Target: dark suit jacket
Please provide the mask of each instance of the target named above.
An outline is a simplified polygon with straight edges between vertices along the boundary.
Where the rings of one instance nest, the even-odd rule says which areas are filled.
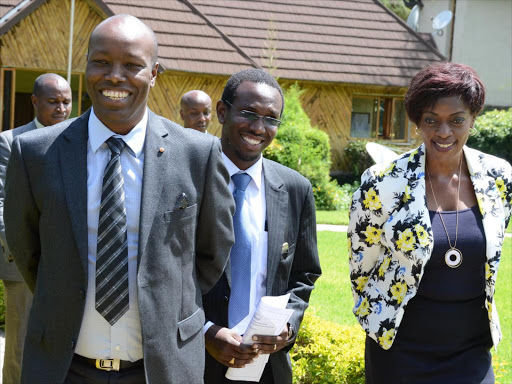
[[[8,163],[10,156],[13,139],[20,134],[33,130],[37,128],[33,120],[32,122],[14,129],[5,131],[0,134],[0,246],[0,279],[11,281],[23,281],[23,279],[11,256],[9,248],[6,241],[4,219],[3,220],[5,189],[5,183]]]
[[[276,296],[291,293],[287,307],[295,310],[289,322],[297,334],[315,282],[321,274],[317,248],[314,198],[310,182],[298,173],[273,161],[263,159],[263,173],[265,182],[266,214],[268,226],[267,280],[266,295]],[[204,306],[207,319],[218,325],[228,327],[228,305],[230,293],[230,267],[229,262],[226,271],[213,289],[203,297]],[[292,371],[288,351],[292,346],[293,342],[286,348],[269,356],[275,384],[292,383]],[[206,352],[205,383],[223,383],[226,369]],[[282,246],[287,241],[289,245],[288,251],[283,253]]]
[[[174,123],[150,112],[144,148],[144,162],[139,240],[137,287],[146,375],[149,383],[201,383],[203,375],[203,361],[200,357],[204,352],[202,295],[216,283],[224,268],[233,242],[232,219],[234,204],[228,185],[229,176],[223,164],[219,142],[192,130],[186,130]],[[7,239],[16,263],[34,295],[23,356],[22,383],[62,383],[71,363],[83,316],[87,283],[87,126],[90,112],[86,112],[80,118],[21,136],[14,141],[7,177],[5,214]],[[182,192],[188,196],[189,206],[184,209],[174,208]]]

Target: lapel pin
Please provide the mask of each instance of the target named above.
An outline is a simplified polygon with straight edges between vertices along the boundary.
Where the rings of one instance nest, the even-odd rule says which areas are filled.
[[[288,252],[289,246],[289,245],[286,241],[284,244],[283,242],[282,249],[282,253],[284,253]]]
[[[160,153],[162,153],[166,150],[162,147],[160,147],[159,150]]]

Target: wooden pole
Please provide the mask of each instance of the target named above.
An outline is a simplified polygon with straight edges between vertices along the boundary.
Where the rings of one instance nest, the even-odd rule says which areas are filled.
[[[68,59],[67,78],[68,83],[71,85],[71,75],[72,63],[73,41],[74,17],[75,4],[75,0],[71,0],[70,21],[69,43]]]

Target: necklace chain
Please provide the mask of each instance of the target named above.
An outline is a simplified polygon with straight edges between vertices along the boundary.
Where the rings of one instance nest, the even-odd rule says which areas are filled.
[[[426,171],[429,181],[433,197],[437,208],[436,210],[439,214],[443,227],[446,233],[450,249],[456,248],[458,236],[458,209],[460,193],[461,174],[462,162],[462,155],[461,157],[459,167],[458,184],[457,195],[456,218],[456,231],[454,245],[452,246],[449,234],[442,215],[441,210],[436,198],[434,191],[433,186],[426,162],[425,163],[425,167]]]

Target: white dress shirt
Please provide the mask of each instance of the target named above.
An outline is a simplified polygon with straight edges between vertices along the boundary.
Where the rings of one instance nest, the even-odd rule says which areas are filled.
[[[222,152],[223,159],[230,176],[229,189],[233,194],[234,186],[231,176],[237,173],[246,173],[251,176],[251,180],[246,189],[244,203],[242,208],[245,213],[245,217],[249,218],[247,231],[250,235],[251,247],[251,266],[250,299],[249,314],[239,323],[232,329],[242,336],[244,334],[262,297],[266,295],[267,267],[268,233],[265,227],[266,217],[266,206],[265,189],[263,173],[263,162],[262,157],[254,164],[246,170],[242,171]],[[204,326],[203,331],[206,332],[213,323],[209,322]]]
[[[46,127],[38,121],[37,117],[35,117],[34,120],[33,120],[36,126],[36,128],[41,128]]]
[[[88,358],[117,358],[128,361],[136,361],[143,358],[141,329],[140,323],[136,282],[140,211],[144,156],[143,150],[148,118],[147,109],[142,120],[125,136],[116,134],[105,126],[95,115],[91,108],[88,126],[87,174],[88,273],[88,283],[84,315],[75,352]],[[110,158],[110,151],[105,141],[112,136],[122,138],[126,145],[120,158],[124,183],[127,229],[128,255],[129,310],[112,326],[95,310],[95,281],[98,226],[104,170]]]

